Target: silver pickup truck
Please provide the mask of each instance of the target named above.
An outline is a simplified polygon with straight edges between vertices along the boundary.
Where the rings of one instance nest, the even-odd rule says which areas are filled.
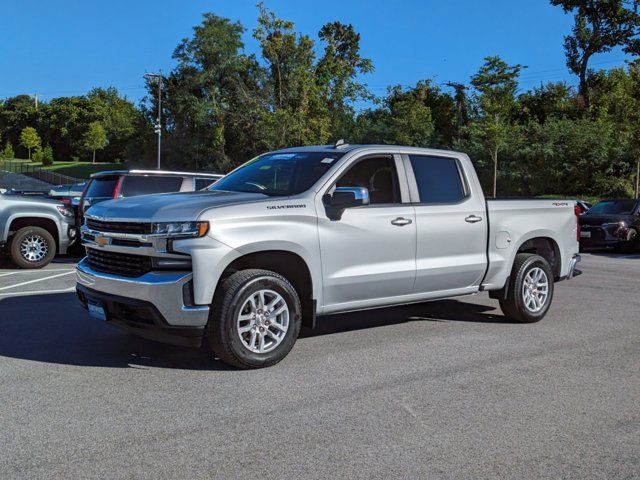
[[[469,157],[463,153],[396,146],[355,146],[341,144],[280,150],[259,156],[238,168],[205,191],[151,196],[104,202],[88,209],[81,235],[88,255],[77,265],[77,289],[80,300],[92,316],[145,337],[176,344],[198,346],[204,338],[219,359],[244,369],[274,365],[291,351],[302,325],[313,327],[317,315],[412,303],[488,291],[508,317],[518,322],[536,322],[545,316],[553,298],[554,282],[573,277],[578,260],[578,220],[575,202],[548,200],[486,200]]]
[[[72,208],[58,201],[41,196],[9,193],[0,193],[0,249],[5,250],[17,266],[28,269],[42,268],[52,261],[56,254],[65,254],[69,246],[76,240],[77,230],[75,223],[75,214]]]

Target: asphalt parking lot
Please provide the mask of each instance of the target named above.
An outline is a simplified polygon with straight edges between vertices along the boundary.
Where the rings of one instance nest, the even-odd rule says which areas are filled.
[[[2,478],[590,478],[640,478],[640,255],[583,255],[582,276],[557,285],[554,303],[548,316],[540,324],[522,325],[507,322],[494,301],[483,295],[404,307],[321,318],[316,332],[306,332],[289,356],[280,365],[260,371],[239,371],[225,367],[203,351],[166,346],[134,337],[88,318],[74,297],[73,259],[59,261],[36,273],[0,267],[0,474]]]

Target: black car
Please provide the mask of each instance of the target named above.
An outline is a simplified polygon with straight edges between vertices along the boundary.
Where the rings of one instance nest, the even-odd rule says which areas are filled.
[[[600,201],[579,218],[580,224],[580,245],[582,249],[597,248],[615,248],[622,251],[628,251],[637,250],[640,246],[640,237],[637,233],[640,229],[640,200],[628,199],[610,199]]]

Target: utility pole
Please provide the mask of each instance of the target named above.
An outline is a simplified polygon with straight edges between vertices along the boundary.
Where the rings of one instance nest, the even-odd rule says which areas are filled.
[[[38,97],[42,94],[36,93],[30,96],[33,97],[35,101],[35,106],[36,112],[38,109]]]
[[[156,122],[154,126],[154,130],[157,135],[157,169],[161,169],[161,144],[162,128],[161,124],[162,106],[162,91],[163,79],[161,71],[157,74],[153,73],[149,73],[145,74],[145,78],[155,78],[158,83],[158,110]]]

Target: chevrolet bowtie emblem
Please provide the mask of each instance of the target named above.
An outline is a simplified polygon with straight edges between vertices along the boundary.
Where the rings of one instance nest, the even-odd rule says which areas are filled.
[[[98,235],[97,234],[94,238],[95,243],[100,246],[105,246],[110,244],[110,238],[104,236]]]

